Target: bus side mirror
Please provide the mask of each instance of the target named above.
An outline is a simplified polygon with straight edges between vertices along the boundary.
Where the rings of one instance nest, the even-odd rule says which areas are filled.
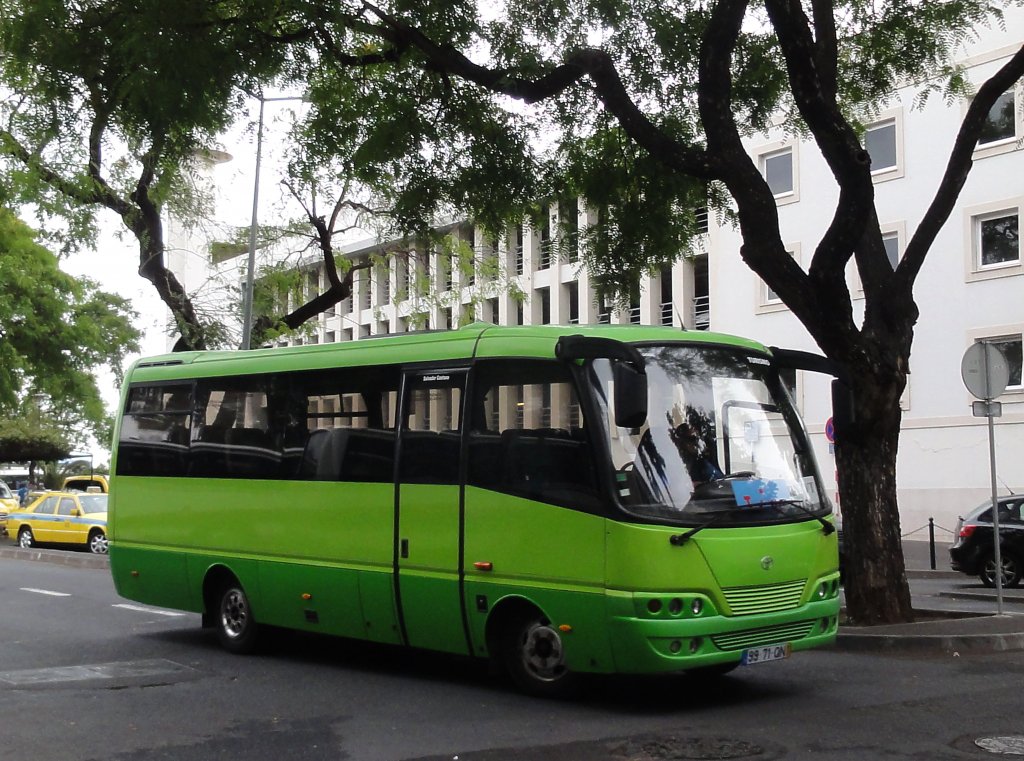
[[[647,376],[643,369],[639,369],[628,363],[619,361],[613,363],[614,397],[614,414],[616,426],[626,428],[640,428],[647,421]]]

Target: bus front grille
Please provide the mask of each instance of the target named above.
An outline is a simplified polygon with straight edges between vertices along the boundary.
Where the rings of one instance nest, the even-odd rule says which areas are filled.
[[[769,612],[776,612],[791,609],[798,606],[805,587],[805,579],[781,584],[765,586],[724,588],[723,593],[733,615],[746,615]]]
[[[802,639],[810,633],[816,621],[810,620],[754,629],[712,635],[711,639],[717,648],[721,650],[733,650]]]

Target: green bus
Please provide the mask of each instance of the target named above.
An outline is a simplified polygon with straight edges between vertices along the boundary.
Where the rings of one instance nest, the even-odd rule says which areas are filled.
[[[118,594],[138,602],[199,613],[229,651],[252,652],[267,625],[494,659],[523,691],[559,694],[582,672],[647,673],[692,670],[711,675],[833,642],[837,633],[839,579],[836,533],[810,443],[785,384],[784,352],[728,335],[644,326],[498,326],[476,323],[457,330],[402,334],[343,343],[227,352],[176,353],[137,361],[126,376],[116,428],[109,510],[110,565]]]

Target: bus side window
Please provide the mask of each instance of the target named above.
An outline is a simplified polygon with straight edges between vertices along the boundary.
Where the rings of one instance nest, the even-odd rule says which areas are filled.
[[[454,374],[446,381],[424,381],[422,385],[410,389],[406,401],[405,422],[402,433],[402,449],[400,465],[400,479],[402,483],[439,484],[458,484],[459,480],[461,413],[463,385],[465,374]]]
[[[129,390],[125,413],[122,420],[118,448],[117,474],[121,475],[175,477],[185,475],[192,414],[192,383],[162,385],[136,386]]]
[[[470,407],[473,417],[469,437],[468,481],[470,485],[545,502],[588,510],[600,509],[600,493],[596,485],[593,451],[589,443],[580,405],[568,367],[560,362],[495,360],[477,363]]]
[[[269,380],[263,376],[242,376],[230,378],[215,378],[199,382],[197,395],[200,401],[197,417],[198,424],[190,448],[190,475],[220,478],[265,479],[277,477],[282,457],[279,432],[273,429],[271,423],[280,417],[270,413]]]
[[[395,423],[394,416],[400,375],[396,367],[363,367],[295,373],[290,376],[284,435],[285,446],[281,477],[305,480],[368,482],[391,482],[394,476]]]

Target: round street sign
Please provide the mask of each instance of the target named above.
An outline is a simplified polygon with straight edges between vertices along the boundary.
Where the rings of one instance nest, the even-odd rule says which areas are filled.
[[[829,417],[826,422],[824,431],[826,438],[829,443],[834,443],[835,440],[834,435],[834,422],[832,417]]]
[[[964,384],[973,396],[980,399],[994,399],[1003,393],[1009,381],[1009,366],[1003,353],[998,347],[990,343],[978,342],[969,347],[964,354],[961,365],[961,371]]]

